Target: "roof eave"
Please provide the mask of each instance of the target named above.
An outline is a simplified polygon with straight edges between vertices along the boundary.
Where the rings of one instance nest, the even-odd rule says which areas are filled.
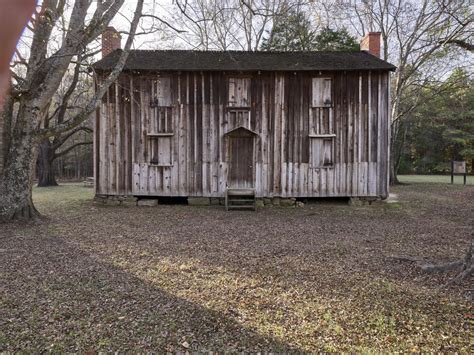
[[[376,63],[380,63],[380,67],[367,66],[356,68],[273,68],[248,68],[244,69],[238,68],[229,68],[225,69],[219,68],[214,69],[192,68],[188,67],[178,68],[146,68],[140,67],[128,68],[126,63],[124,70],[125,72],[136,71],[168,71],[172,72],[181,71],[192,71],[215,72],[232,71],[251,72],[255,72],[259,71],[264,72],[273,72],[277,71],[284,72],[305,72],[320,71],[324,72],[337,71],[396,71],[396,67],[390,63],[365,51],[355,53],[362,53]],[[112,70],[114,64],[118,58],[122,49],[118,49],[113,51],[103,58],[92,65],[92,71],[104,72]],[[132,50],[127,61],[129,61],[131,56],[137,56],[142,53],[155,52],[172,52],[176,50],[158,50],[154,51],[142,50]],[[274,52],[254,52],[252,53],[267,54],[279,54]],[[183,50],[182,52],[189,52],[204,53],[207,51],[187,51]],[[337,52],[337,54],[343,54],[347,52]],[[288,52],[280,52],[283,54],[288,54]],[[233,51],[239,53],[242,51]]]
[[[192,68],[152,68],[154,69],[146,68],[125,68],[121,71],[126,72],[142,71],[145,72],[162,72],[166,71],[169,72],[190,71],[213,72],[223,72],[227,71],[238,72],[319,72],[333,72],[352,71],[350,72],[359,71],[389,71],[394,72],[398,68],[394,67],[380,68],[341,68],[327,69],[329,68],[321,69],[316,68],[304,69],[283,69],[279,68],[275,69],[268,69],[264,68],[256,69],[214,69]],[[93,65],[92,67],[95,72],[107,72],[112,70],[113,68],[109,67],[105,68],[101,67],[96,67]]]

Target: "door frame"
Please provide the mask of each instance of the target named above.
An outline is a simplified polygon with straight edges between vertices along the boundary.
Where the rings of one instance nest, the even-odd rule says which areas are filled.
[[[230,180],[231,162],[230,151],[231,147],[230,142],[231,138],[239,138],[239,133],[245,133],[245,135],[242,135],[241,138],[252,138],[252,182],[251,180],[252,187],[248,187],[256,190],[256,141],[259,136],[257,133],[243,126],[240,126],[236,128],[229,131],[224,134],[225,142],[225,160],[227,164],[226,184],[226,188],[240,188],[236,187],[230,186]]]

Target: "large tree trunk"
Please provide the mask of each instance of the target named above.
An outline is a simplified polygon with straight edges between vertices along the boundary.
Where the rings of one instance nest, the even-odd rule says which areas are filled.
[[[33,140],[31,136],[20,136],[11,139],[8,155],[0,181],[0,196],[2,196],[0,203],[0,221],[5,221],[17,219],[29,219],[38,215],[38,213],[32,202],[32,178],[31,173],[34,169],[36,152],[35,152]]]
[[[55,157],[55,152],[53,148],[53,145],[47,137],[39,144],[37,164],[38,182],[38,187],[58,186],[56,181],[54,169],[53,165]]]
[[[392,186],[400,184],[400,182],[398,179],[398,177],[396,171],[398,170],[394,165],[392,162],[390,165],[390,175],[389,182],[390,186]]]
[[[34,206],[32,200],[32,184],[34,168],[36,160],[36,149],[37,143],[31,128],[30,124],[20,124],[24,122],[34,122],[30,115],[34,115],[35,110],[23,109],[18,114],[18,119],[23,122],[17,122],[16,128],[12,131],[10,135],[8,151],[3,171],[0,177],[0,222],[19,219],[30,219],[40,215]]]

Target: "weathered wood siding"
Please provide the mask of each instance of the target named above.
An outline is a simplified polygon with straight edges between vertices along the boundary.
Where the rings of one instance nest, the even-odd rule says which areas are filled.
[[[388,195],[389,123],[389,72],[361,71],[361,72],[309,73],[305,72],[253,73],[246,76],[219,72],[193,72],[141,74],[124,74],[109,91],[97,113],[95,138],[96,154],[96,188],[98,194],[174,196],[223,196],[228,183],[229,173],[229,137],[225,134],[241,126],[255,133],[253,174],[257,196],[308,197],[341,196],[384,196]],[[171,89],[168,96],[160,91],[167,86]],[[245,92],[235,92],[237,86]]]

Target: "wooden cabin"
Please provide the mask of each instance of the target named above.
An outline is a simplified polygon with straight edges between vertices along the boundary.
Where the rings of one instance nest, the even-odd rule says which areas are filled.
[[[351,52],[270,52],[158,50],[134,50],[130,54],[123,73],[103,99],[95,121],[95,186],[97,195],[192,197],[224,197],[229,189],[250,189],[259,197],[357,197],[386,198],[388,194],[390,111],[390,72],[396,68],[367,51]],[[121,50],[114,50],[94,65],[98,81],[115,65]]]

